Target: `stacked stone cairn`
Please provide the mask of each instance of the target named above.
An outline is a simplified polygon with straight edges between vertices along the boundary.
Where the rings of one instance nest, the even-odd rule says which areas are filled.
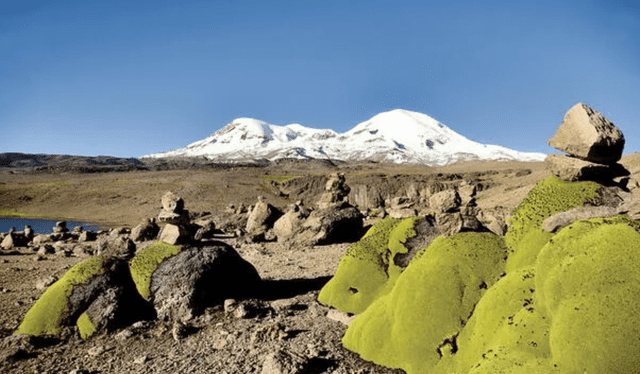
[[[564,180],[571,181],[594,181],[606,184],[618,177],[627,176],[631,173],[618,163],[621,158],[625,142],[624,134],[600,113],[582,103],[578,103],[568,111],[553,137],[548,140],[548,145],[569,155],[548,155],[545,161],[548,167],[553,174]]]
[[[329,178],[325,186],[325,191],[321,196],[317,203],[317,209],[311,212],[307,220],[303,223],[302,228],[301,239],[311,245],[321,245],[342,242],[357,241],[362,235],[364,217],[358,209],[349,203],[348,199],[348,195],[351,189],[345,182],[345,175],[342,173],[334,173]]]
[[[163,195],[161,201],[162,205],[162,209],[157,218],[158,221],[165,224],[160,234],[160,240],[168,244],[181,244],[187,242],[189,239],[189,232],[188,227],[190,223],[189,212],[184,209],[184,201],[176,194],[170,191],[169,191]]]

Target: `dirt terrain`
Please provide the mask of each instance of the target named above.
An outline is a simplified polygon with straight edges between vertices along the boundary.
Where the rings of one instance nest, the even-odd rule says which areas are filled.
[[[378,186],[393,195],[403,196],[411,182],[418,185],[437,181],[448,182],[466,180],[481,184],[485,189],[478,192],[478,206],[485,208],[500,206],[512,208],[522,199],[535,182],[549,175],[542,162],[485,162],[463,163],[445,167],[427,167],[414,165],[350,164],[332,165],[316,162],[280,162],[261,166],[247,166],[216,168],[206,165],[180,165],[187,168],[168,170],[154,170],[94,173],[52,172],[48,169],[28,168],[0,168],[0,216],[21,215],[31,217],[63,218],[100,224],[110,227],[119,226],[135,226],[141,219],[157,215],[162,194],[171,189],[185,200],[187,209],[192,212],[211,212],[222,211],[228,206],[253,205],[261,194],[273,205],[282,208],[300,199],[312,206],[315,198],[323,191],[325,178],[332,172],[346,173],[346,181],[353,191],[359,186]]]
[[[31,373],[333,373],[402,373],[366,362],[339,344],[347,325],[336,320],[348,318],[316,302],[318,291],[333,274],[349,243],[321,246],[292,246],[273,242],[248,244],[236,238],[222,236],[217,239],[234,246],[242,257],[254,265],[262,278],[272,285],[274,290],[260,299],[243,301],[253,313],[242,318],[224,310],[222,306],[210,309],[187,325],[176,326],[160,321],[147,321],[113,333],[100,335],[84,340],[73,334],[63,339],[34,339],[30,342],[14,342],[9,338],[25,314],[46,288],[37,283],[51,276],[58,279],[72,266],[85,258],[48,255],[43,258],[25,249],[1,254],[0,263],[0,339],[4,339],[2,353],[12,358],[0,362],[0,372]],[[139,170],[98,173],[52,172],[48,169],[35,172],[30,168],[0,168],[0,214],[65,218],[102,224],[108,227],[136,225],[141,219],[158,215],[161,195],[169,189],[184,198],[186,209],[192,212],[222,212],[230,205],[254,205],[258,195],[265,196],[270,203],[281,208],[301,199],[309,206],[323,189],[324,177],[333,172],[345,172],[347,184],[355,191],[361,185],[379,185],[399,196],[407,195],[411,184],[456,183],[461,180],[470,181],[479,186],[476,198],[479,208],[511,210],[520,202],[535,183],[549,175],[542,163],[488,162],[466,163],[437,168],[375,164],[353,165],[330,165],[318,163],[283,162],[269,165],[218,168],[206,167],[166,170]],[[634,174],[640,170],[639,155],[625,156],[623,162]]]

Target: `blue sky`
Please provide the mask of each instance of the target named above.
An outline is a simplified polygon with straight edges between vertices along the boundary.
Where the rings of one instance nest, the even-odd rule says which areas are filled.
[[[53,153],[133,157],[180,147],[205,137],[238,117],[253,117],[278,125],[295,123],[342,132],[380,112],[400,108],[427,113],[470,139],[526,151],[554,152],[546,144],[567,110],[581,100],[602,113],[624,131],[627,142],[625,153],[640,151],[640,3],[636,1],[344,1],[116,1],[67,0],[59,1],[8,0],[0,2],[0,152]]]

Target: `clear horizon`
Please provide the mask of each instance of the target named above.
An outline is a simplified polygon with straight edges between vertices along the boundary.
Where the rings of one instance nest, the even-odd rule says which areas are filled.
[[[640,42],[640,4],[634,1],[494,2],[490,5],[467,1],[437,2],[411,1],[242,1],[232,2],[182,1],[78,1],[53,2],[25,0],[0,4],[0,123],[4,131],[0,141],[0,152],[43,153],[95,156],[137,157],[178,148],[207,137],[238,117],[256,118],[275,125],[298,124],[344,132],[381,112],[399,108],[428,114],[470,140],[507,147],[524,152],[556,152],[546,144],[570,107],[581,101],[601,112],[625,133],[625,153],[640,152]]]

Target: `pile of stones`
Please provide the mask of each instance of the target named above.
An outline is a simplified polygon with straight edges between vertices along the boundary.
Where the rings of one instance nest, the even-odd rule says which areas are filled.
[[[189,239],[189,227],[190,223],[189,212],[184,209],[184,202],[182,198],[170,191],[168,191],[161,197],[162,209],[157,218],[158,221],[165,224],[160,234],[160,240],[169,244],[179,244],[187,242]]]

